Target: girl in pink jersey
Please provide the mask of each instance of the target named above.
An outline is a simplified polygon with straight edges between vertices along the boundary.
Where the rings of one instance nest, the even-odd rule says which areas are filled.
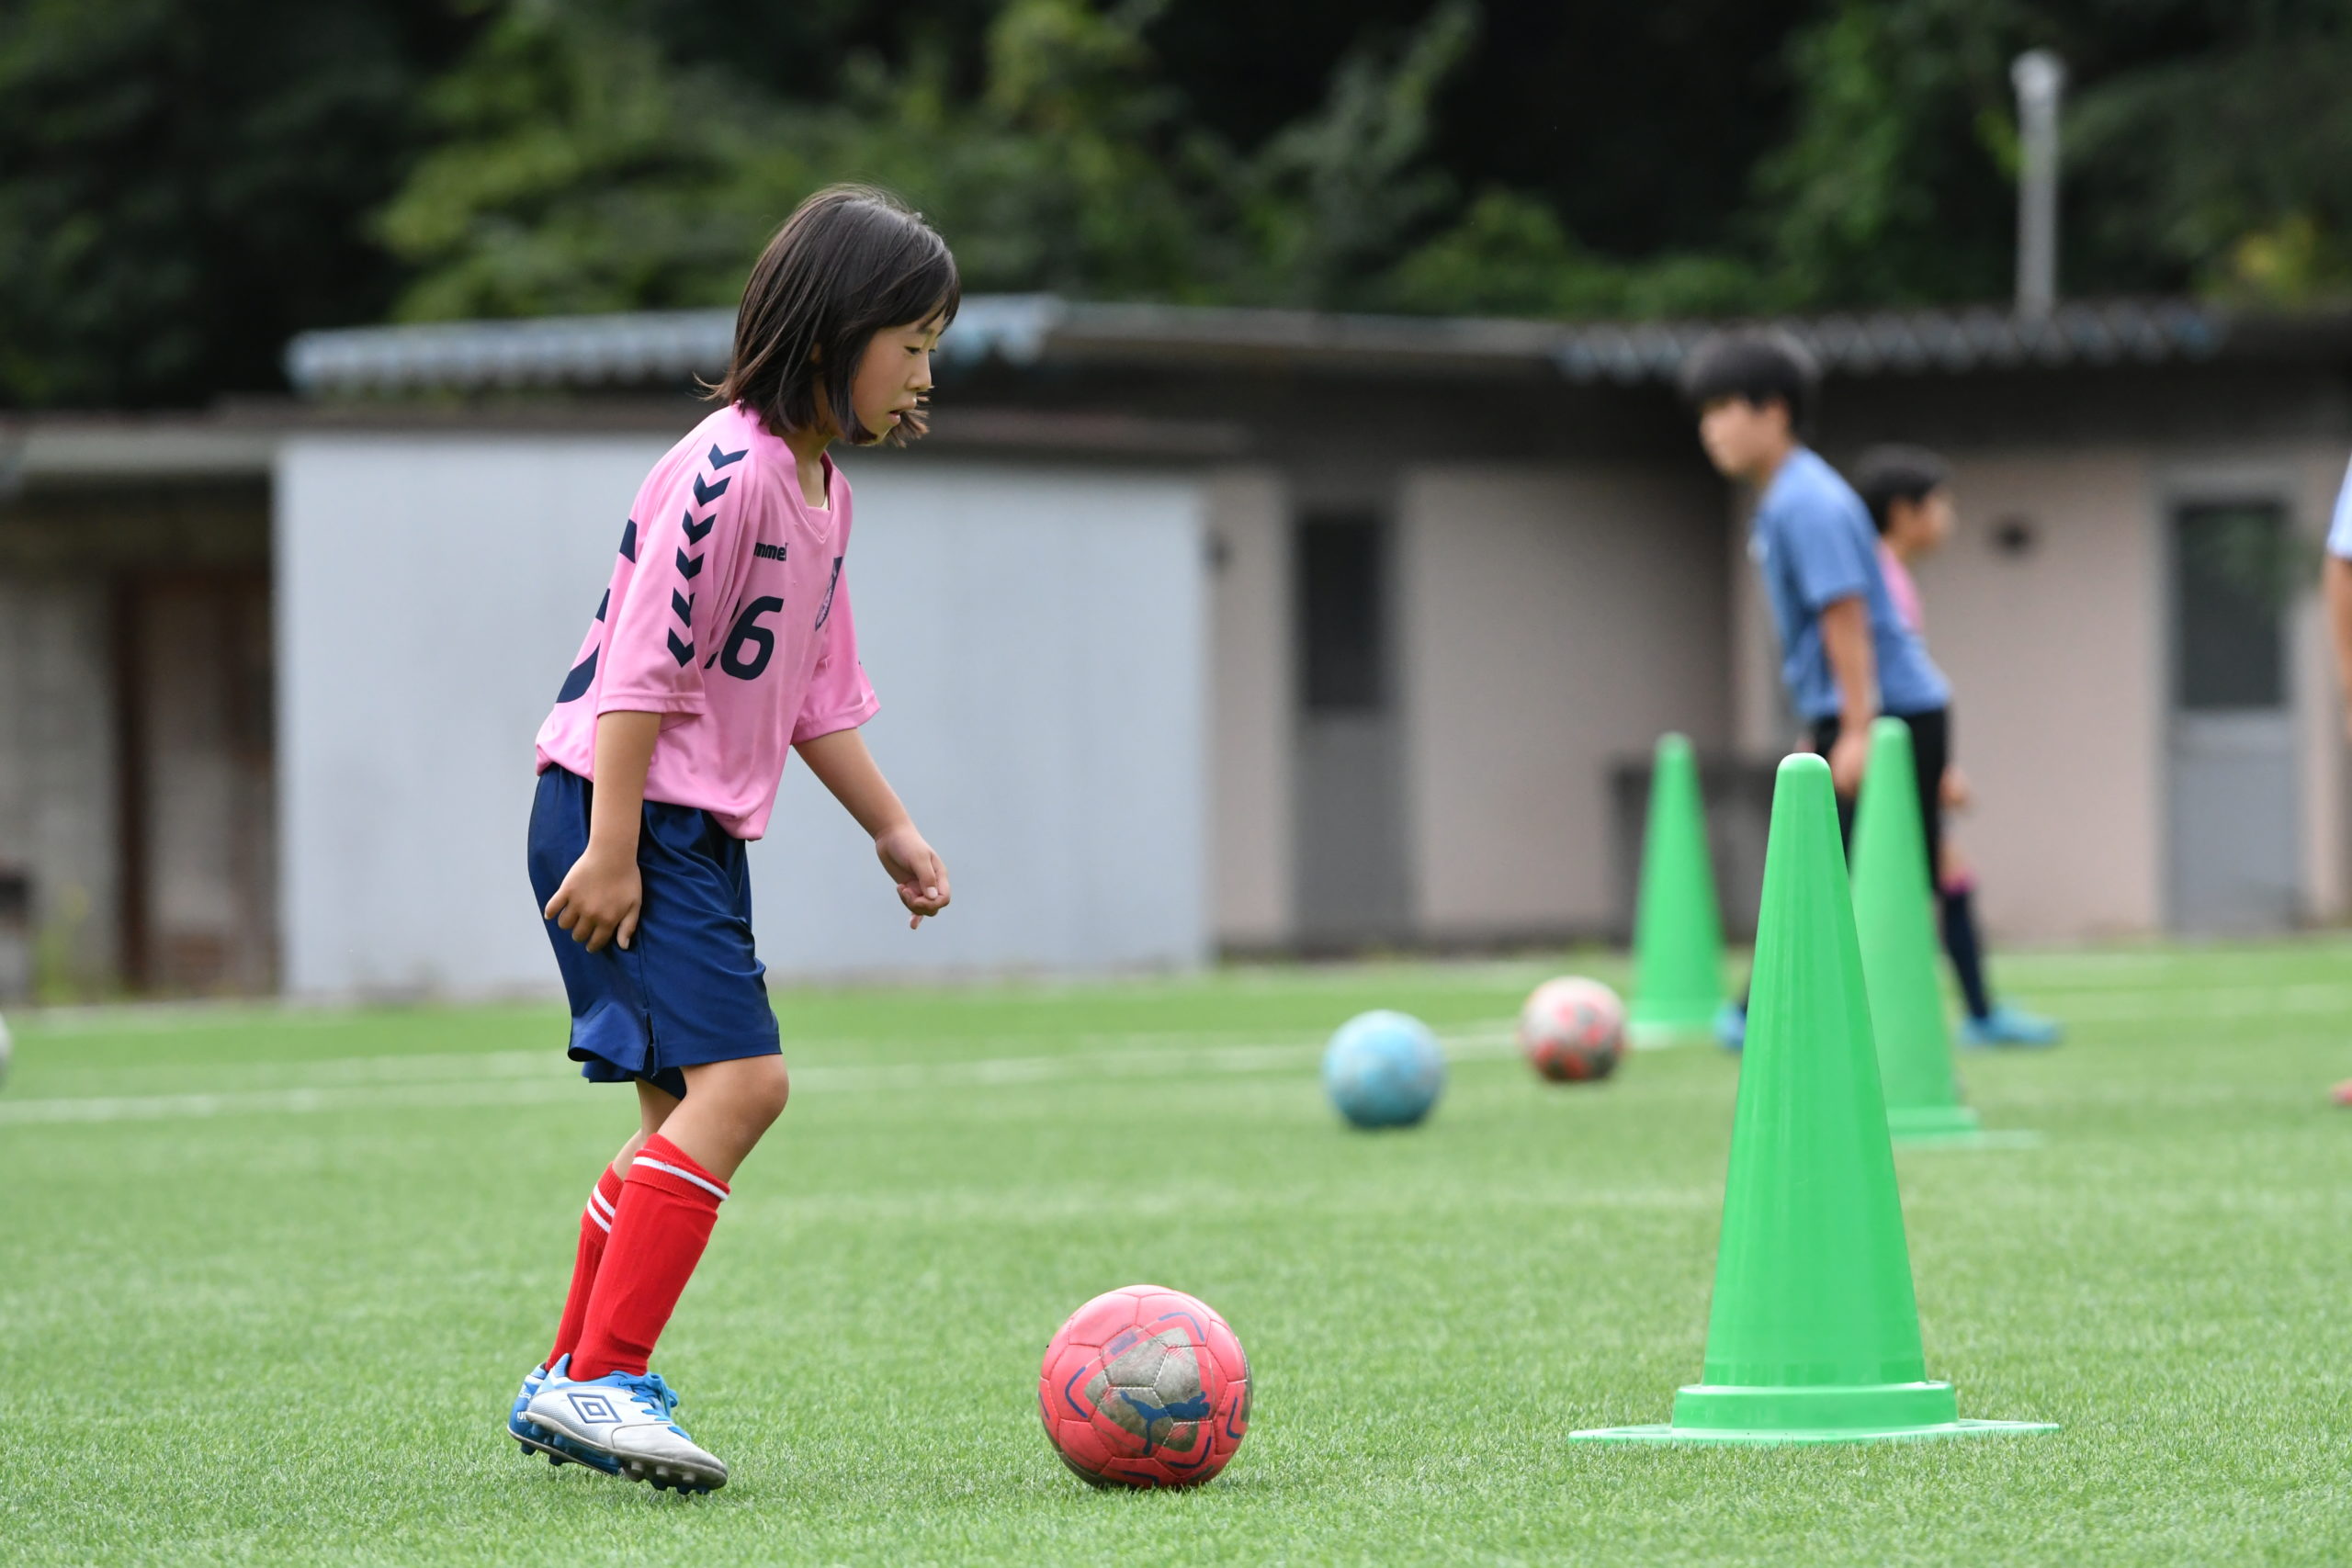
[[[657,464],[636,497],[605,592],[536,743],[539,781],[529,833],[529,871],[571,1006],[569,1054],[591,1080],[633,1084],[641,1123],[602,1175],[583,1214],[571,1289],[551,1353],[525,1381],[507,1427],[526,1451],[687,1492],[724,1485],[727,1466],[688,1438],[673,1416],[676,1397],[648,1367],[652,1349],[703,1250],[737,1167],[785,1108],[789,1084],[752,938],[745,841],[763,835],[788,755],[794,751],[868,833],[913,927],[949,905],[946,870],[867,752],[857,729],[879,706],[860,666],[844,563],[853,520],[851,489],[826,452],[831,443],[901,442],[923,432],[932,352],[960,303],[958,274],[947,246],[922,218],[882,192],[842,186],[814,195],[788,219],[755,265],[741,302],[719,407]]]

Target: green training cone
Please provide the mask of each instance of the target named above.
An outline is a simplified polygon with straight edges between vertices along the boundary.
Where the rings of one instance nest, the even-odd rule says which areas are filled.
[[[1890,1132],[1897,1142],[1965,1141],[1977,1132],[1978,1117],[1960,1098],[1938,976],[1939,946],[1934,923],[1932,885],[1917,786],[1910,728],[1900,718],[1882,717],[1872,726],[1871,752],[1858,807],[1852,853],[1854,918]]]
[[[1634,978],[1627,1021],[1628,1038],[1639,1045],[1660,1045],[1705,1035],[1724,1001],[1720,916],[1709,859],[1704,815],[1695,759],[1690,740],[1679,734],[1667,734],[1657,743],[1645,835],[1634,940]]]
[[[1575,1439],[1720,1443],[1813,1443],[1953,1437],[2055,1429],[2042,1424],[1960,1421],[1952,1385],[1927,1381],[1904,1225],[1828,769],[1821,758],[1803,754],[1781,763],[1773,800],[1747,1037],[1726,1180],[1720,1246],[1702,1382],[1678,1391],[1669,1425],[1577,1431]]]

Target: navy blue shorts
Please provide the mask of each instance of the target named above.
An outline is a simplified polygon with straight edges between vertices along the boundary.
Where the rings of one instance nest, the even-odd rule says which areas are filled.
[[[551,920],[545,922],[568,993],[571,1015],[569,1054],[591,1081],[645,1081],[683,1099],[684,1066],[780,1053],[779,1032],[754,949],[746,847],[699,808],[650,801],[644,803],[638,856],[643,892],[639,921],[628,950],[612,943],[594,954]],[[529,828],[528,862],[531,882],[541,910],[588,844],[592,784],[565,770],[552,767],[540,773]]]

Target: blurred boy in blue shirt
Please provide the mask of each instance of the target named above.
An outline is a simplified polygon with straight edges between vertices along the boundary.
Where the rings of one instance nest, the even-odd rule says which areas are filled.
[[[1700,412],[1701,442],[1718,471],[1759,491],[1748,544],[1771,606],[1782,652],[1782,677],[1795,712],[1832,770],[1843,826],[1850,830],[1852,804],[1868,761],[1870,724],[1882,713],[1903,719],[1912,730],[1917,784],[1929,859],[1928,885],[1936,883],[1934,859],[1941,836],[1942,783],[1949,753],[1950,686],[1889,593],[1871,513],[1851,487],[1800,438],[1813,413],[1819,377],[1808,353],[1785,333],[1748,331],[1720,334],[1699,346],[1685,367],[1684,391]],[[1973,1044],[2048,1044],[2057,1033],[2046,1021],[2000,1007],[1970,1018],[1962,1037]],[[1744,1042],[1745,1009],[1736,1003],[1719,1019],[1718,1032],[1734,1049]]]

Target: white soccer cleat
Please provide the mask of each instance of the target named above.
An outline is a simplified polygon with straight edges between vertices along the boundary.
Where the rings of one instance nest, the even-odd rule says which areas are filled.
[[[545,1383],[548,1369],[541,1365],[526,1375],[512,1405],[506,1431],[517,1441],[526,1455],[539,1454],[548,1458],[551,1465],[577,1462],[607,1474],[618,1474],[618,1464],[605,1455],[575,1448],[560,1435],[528,1420],[527,1406]]]
[[[678,1399],[658,1375],[614,1373],[588,1381],[571,1380],[568,1357],[557,1363],[524,1411],[526,1421],[557,1436],[568,1450],[609,1458],[623,1477],[687,1493],[713,1491],[725,1484],[729,1474],[725,1463],[696,1445],[672,1419]]]

